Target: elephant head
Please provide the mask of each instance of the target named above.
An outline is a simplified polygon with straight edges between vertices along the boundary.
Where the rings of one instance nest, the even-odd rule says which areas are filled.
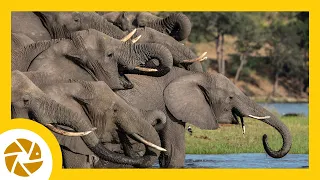
[[[98,14],[93,12],[34,12],[40,19],[44,27],[48,30],[50,35],[52,39],[63,38],[68,38],[72,32],[78,31],[80,30],[95,29],[104,33],[112,37],[117,39],[121,39],[126,36],[127,33],[122,31],[121,29],[106,20]]]
[[[165,74],[169,71],[173,64],[172,56],[169,50],[162,46],[154,43],[141,43],[137,44],[129,42],[124,42],[110,37],[99,31],[92,29],[72,33],[70,36],[71,40],[66,39],[60,40],[54,40],[41,42],[37,42],[22,49],[24,50],[15,51],[12,56],[13,66],[13,70],[28,70],[36,71],[41,70],[42,64],[47,62],[42,60],[45,56],[45,59],[68,59],[80,66],[90,74],[94,80],[104,81],[113,89],[128,89],[133,87],[132,83],[128,80],[124,74],[126,72],[140,73],[142,72],[149,75],[158,76]],[[161,63],[153,69],[147,67],[147,61],[156,59]],[[34,58],[43,51],[40,60],[35,63],[32,63]]]
[[[281,135],[283,140],[283,144],[281,149],[277,151],[273,151],[268,145],[267,140],[267,135],[263,135],[263,143],[266,153],[272,157],[276,158],[280,158],[286,155],[290,150],[292,142],[292,138],[288,129],[277,117],[253,101],[237,88],[229,79],[222,75],[217,73],[212,75],[196,73],[196,74],[184,76],[175,80],[167,86],[164,92],[165,103],[170,112],[178,119],[195,125],[203,129],[215,129],[219,128],[219,123],[224,123],[237,124],[239,116],[244,129],[244,124],[243,117],[249,117],[263,122],[275,128]]]
[[[161,18],[150,13],[146,12],[111,12],[109,13],[104,13],[103,17],[117,26],[124,31],[130,31],[135,28],[140,27],[150,27],[158,31],[166,34],[171,36],[175,39],[179,41],[186,39],[189,35],[191,31],[191,23],[187,16],[181,13],[171,13],[167,18]]]
[[[72,38],[77,48],[73,51],[67,54],[69,58],[80,60],[85,68],[89,69],[96,78],[96,79],[105,81],[112,89],[123,89],[132,88],[132,84],[123,74],[128,71],[141,73],[142,71],[146,74],[156,76],[161,76],[167,73],[173,65],[173,60],[170,51],[162,45],[153,43],[140,43],[136,44],[128,42],[121,41],[108,36],[99,31],[90,28],[89,30],[79,31],[72,34]],[[146,67],[147,61],[155,59],[159,61],[159,65],[152,69]]]
[[[100,15],[96,13],[92,12],[36,12],[43,24],[49,32],[52,38],[69,38],[71,33],[80,30],[95,29],[104,33],[116,39],[123,39],[127,35],[127,31],[122,31],[120,28],[109,22]],[[192,71],[203,72],[202,66],[199,62],[185,63],[182,61],[196,58],[196,55],[187,47],[183,45],[170,36],[150,27],[146,27],[142,28],[138,28],[135,38],[141,35],[140,42],[147,43],[155,43],[160,44],[164,46],[169,49],[172,55],[174,61],[174,65],[184,67],[184,68]],[[166,18],[161,21],[155,21],[154,20],[155,24],[164,23]],[[167,24],[171,24],[171,18],[167,17],[169,18]],[[173,33],[177,30],[172,30]],[[164,26],[163,29],[167,29]],[[140,16],[144,17],[143,15]]]
[[[50,93],[45,93],[32,83],[24,74],[19,71],[12,71],[12,97],[11,101],[13,106],[20,108],[26,109],[29,113],[32,119],[44,125],[54,132],[66,136],[80,136],[87,147],[96,155],[103,160],[115,163],[135,166],[140,167],[151,166],[155,162],[161,151],[165,151],[163,148],[159,147],[160,143],[159,137],[156,131],[152,126],[150,122],[158,122],[165,123],[165,115],[156,111],[152,117],[147,119],[136,109],[128,105],[123,99],[119,97],[103,82],[87,82],[69,83],[56,85],[53,89],[58,96],[63,98],[63,93],[58,91],[65,88],[67,97],[71,97],[72,101],[78,102],[88,116],[84,116],[73,108],[77,106],[68,107],[66,102],[68,98],[64,98],[61,103],[55,100],[60,98],[54,97],[49,97]],[[111,129],[119,131],[139,142],[146,144],[146,153],[141,157],[131,157],[115,153],[109,150],[102,144],[101,140],[105,134],[106,129]],[[56,125],[63,125],[72,128],[75,132],[70,132],[57,128]],[[72,147],[67,144],[62,144],[72,148]]]

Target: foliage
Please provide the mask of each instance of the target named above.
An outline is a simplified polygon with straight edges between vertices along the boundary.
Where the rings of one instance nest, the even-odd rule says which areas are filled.
[[[234,46],[238,55],[235,60],[239,61],[237,68],[234,65],[236,64],[231,62],[232,66],[232,72],[237,69],[236,73],[228,74],[235,77],[235,81],[243,75],[243,70],[249,72],[248,68],[260,71],[267,72],[270,80],[274,82],[274,94],[277,90],[277,85],[280,77],[288,78],[292,81],[297,82],[294,88],[304,91],[309,84],[309,69],[308,65],[309,57],[309,12],[184,12],[190,19],[193,25],[191,33],[188,39],[191,43],[216,42],[216,47],[212,50],[216,52],[216,61],[218,66],[214,63],[207,63],[203,66],[212,66],[205,69],[216,68],[220,73],[230,72],[230,69],[226,69],[225,60],[230,54],[224,55],[224,35],[230,35],[236,38]],[[247,66],[250,58],[253,65],[251,57],[258,57],[260,56],[268,60],[264,66]],[[263,54],[259,53],[262,48]]]

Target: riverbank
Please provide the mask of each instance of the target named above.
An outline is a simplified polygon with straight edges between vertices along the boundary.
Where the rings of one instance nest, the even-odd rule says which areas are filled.
[[[190,136],[187,130],[185,135],[186,139],[186,154],[221,154],[244,153],[265,153],[262,143],[262,135],[267,133],[269,145],[276,150],[280,149],[282,142],[280,134],[270,126],[262,122],[253,119],[245,118],[246,132],[244,136],[240,125],[225,125],[216,130],[202,130],[191,125],[193,132],[192,136]],[[292,147],[289,153],[294,154],[309,154],[309,124],[308,117],[300,116],[302,117],[281,117],[281,120],[286,124],[290,131],[293,138]]]
[[[287,97],[269,97],[269,98],[265,96],[252,96],[254,97],[249,97],[256,102],[261,103],[308,103],[309,101],[309,99],[307,98],[303,98]]]

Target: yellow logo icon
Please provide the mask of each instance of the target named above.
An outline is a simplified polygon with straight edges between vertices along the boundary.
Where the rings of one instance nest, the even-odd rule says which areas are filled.
[[[6,166],[9,171],[10,172],[22,177],[27,177],[34,173],[35,172],[42,166],[43,162],[42,158],[41,157],[41,151],[39,145],[26,139],[17,139],[7,147],[4,153]]]

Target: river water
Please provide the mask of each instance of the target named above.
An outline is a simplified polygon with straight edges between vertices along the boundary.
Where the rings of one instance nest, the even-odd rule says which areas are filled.
[[[258,103],[261,105],[266,108],[270,110],[275,110],[281,115],[283,115],[289,113],[293,113],[302,114],[306,116],[310,115],[309,114],[309,104],[307,103]]]
[[[273,168],[271,169],[278,168],[295,168],[293,169],[302,168],[309,168],[309,154],[288,154],[284,157],[278,159],[272,158],[266,154],[262,153],[240,153],[238,154],[220,154],[216,155],[212,154],[187,154],[185,161],[185,168],[235,168],[239,169],[252,168]],[[159,167],[158,163],[152,167],[157,168]]]
[[[279,159],[275,159],[265,154],[261,153],[244,153],[240,154],[230,154],[208,155],[204,155],[188,154],[186,155],[185,168],[308,168],[309,166],[308,154],[288,154],[284,157]]]

